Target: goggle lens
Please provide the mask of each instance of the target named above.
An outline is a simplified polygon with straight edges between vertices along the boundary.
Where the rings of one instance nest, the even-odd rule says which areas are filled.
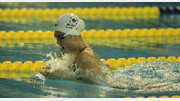
[[[55,35],[56,39],[61,40],[65,38],[65,36],[63,35],[56,35],[56,37]]]

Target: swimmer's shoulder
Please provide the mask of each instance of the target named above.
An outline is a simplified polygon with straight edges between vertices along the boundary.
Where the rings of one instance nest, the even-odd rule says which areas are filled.
[[[78,60],[77,58],[78,62],[77,60],[79,66],[81,66],[83,68],[94,68],[99,67],[99,64],[100,60],[98,56],[95,52],[96,51],[93,51],[91,47],[89,47],[85,48],[78,56]]]
[[[94,50],[89,46],[88,46],[82,51],[81,51],[80,55],[85,56],[91,57],[94,58],[98,58],[98,56]]]
[[[97,56],[96,58],[96,54],[90,47],[86,47],[78,56],[79,61],[84,62],[89,62],[93,60],[96,60]]]

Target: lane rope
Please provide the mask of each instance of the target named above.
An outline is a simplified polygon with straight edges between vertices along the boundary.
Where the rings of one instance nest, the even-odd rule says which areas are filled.
[[[30,77],[34,75],[36,73],[41,71],[43,66],[45,66],[46,63],[42,61],[37,61],[33,63],[32,61],[26,61],[23,63],[19,61],[17,61],[13,63],[9,61],[5,61],[2,63],[0,63],[0,74],[1,78],[6,78],[15,79],[21,77]],[[131,65],[135,63],[146,61],[150,61],[152,60],[159,61],[166,60],[164,61],[175,62],[180,62],[180,57],[177,57],[171,56],[169,57],[157,57],[159,58],[151,57],[146,58],[144,57],[140,57],[136,59],[137,58],[132,58],[124,59],[126,58],[113,59],[109,59],[106,61],[105,59],[101,59],[101,61],[103,61],[107,63],[109,63],[110,66],[113,66],[110,68],[114,69],[118,69],[113,67],[116,66],[114,65],[118,66],[122,66],[122,67],[126,65]],[[160,97],[154,96],[150,96],[146,97],[142,96],[132,97],[123,97],[126,98],[180,98],[180,95],[175,95],[171,96],[158,96]],[[24,70],[26,73],[31,72],[30,74],[26,74],[25,75]],[[120,65],[116,65],[117,64],[118,64]],[[33,71],[34,73],[32,73]],[[32,68],[29,68],[30,67]],[[12,71],[14,72],[11,72]]]
[[[146,29],[148,28],[145,28],[141,29],[120,29],[114,30],[110,29],[104,30],[93,30],[95,29],[90,30],[86,30],[82,31],[82,37],[85,38],[118,38],[141,37],[148,37],[146,38],[153,37],[180,37],[180,28],[160,28],[158,29],[154,28]],[[53,33],[55,32],[49,31],[43,31],[41,30],[33,31],[29,30],[31,31],[0,31],[0,40],[3,39],[7,40],[8,39],[39,39],[37,38],[44,39],[55,39]]]
[[[165,58],[167,57],[147,57],[149,58],[141,57],[137,58],[137,59],[133,57],[131,58],[125,59],[127,58],[122,58],[116,59],[112,58],[105,60],[106,59],[101,59],[101,61],[106,62],[104,63],[109,64],[110,68],[114,70],[118,68],[121,68],[132,65],[132,64],[148,61],[154,60],[157,61],[161,61],[165,60],[163,61],[176,62],[180,62],[180,57],[169,56],[169,57]],[[2,63],[0,63],[0,71],[12,71],[10,72],[23,71],[32,72],[41,71],[43,66],[45,66],[46,62],[40,61],[35,61],[34,63],[31,61],[25,61],[23,64],[21,61],[17,61],[12,63],[11,61],[5,61]]]
[[[155,19],[159,18],[160,12],[159,8],[155,6],[153,7],[121,7],[123,8],[117,7],[111,7],[103,8],[105,7],[95,8],[96,7],[88,8],[71,8],[63,9],[65,8],[57,9],[40,9],[42,8],[34,9],[33,8],[29,9],[24,8],[20,9],[14,8],[16,9],[8,9],[10,8],[4,9],[0,9],[0,16],[13,17],[11,16],[22,17],[26,17],[24,16],[33,17],[58,17],[66,13],[73,13],[80,17],[80,18],[89,19],[123,19],[121,20],[130,19]]]

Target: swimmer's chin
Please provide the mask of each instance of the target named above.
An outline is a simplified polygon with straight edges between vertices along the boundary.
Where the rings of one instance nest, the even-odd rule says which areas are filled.
[[[65,47],[61,46],[60,47],[60,51],[63,53],[69,53],[69,52]]]
[[[64,50],[66,48],[64,46],[60,45],[58,46],[60,46],[60,50]]]

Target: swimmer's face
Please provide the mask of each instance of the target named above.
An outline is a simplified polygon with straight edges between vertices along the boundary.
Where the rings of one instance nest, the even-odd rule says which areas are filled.
[[[69,52],[73,52],[77,51],[80,44],[80,41],[82,40],[78,40],[80,39],[78,38],[82,36],[78,36],[68,35],[64,37],[62,36],[66,34],[65,33],[57,31],[55,31],[54,36],[55,36],[57,40],[57,44],[58,44],[64,49],[66,49],[63,51]]]
[[[54,34],[54,36],[57,40],[57,44],[58,44],[62,45],[60,44],[61,42],[66,36],[65,35],[64,37],[65,33],[59,31],[55,31]]]

